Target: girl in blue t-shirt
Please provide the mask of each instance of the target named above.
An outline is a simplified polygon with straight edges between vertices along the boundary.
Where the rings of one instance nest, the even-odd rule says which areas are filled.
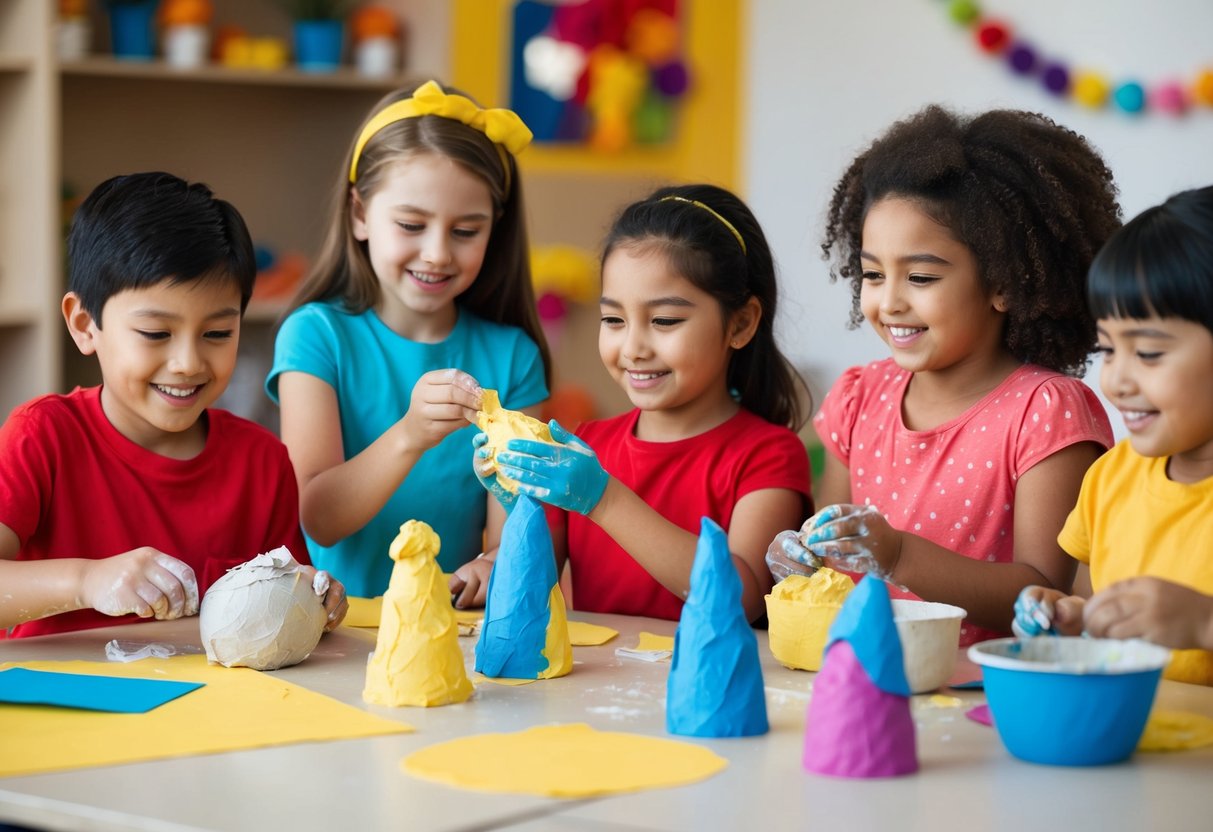
[[[375,596],[386,590],[393,565],[387,549],[402,523],[414,518],[428,523],[441,538],[440,562],[462,604],[481,602],[505,513],[480,488],[466,454],[483,388],[498,389],[503,407],[533,409],[548,397],[549,353],[535,312],[521,187],[514,155],[527,145],[532,134],[512,111],[481,108],[468,98],[429,81],[413,91],[396,91],[379,102],[365,120],[345,158],[325,242],[279,331],[266,392],[281,405],[281,431],[299,479],[301,519],[314,563],[339,577],[352,595]]]

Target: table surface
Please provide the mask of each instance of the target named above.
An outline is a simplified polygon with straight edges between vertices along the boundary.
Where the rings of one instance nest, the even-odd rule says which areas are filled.
[[[813,674],[784,668],[770,657],[764,632],[758,635],[772,731],[766,736],[740,739],[696,740],[729,760],[725,771],[698,784],[585,800],[573,800],[472,792],[418,780],[400,771],[399,760],[421,747],[468,734],[517,730],[540,724],[584,722],[597,728],[666,737],[663,703],[669,664],[616,657],[616,646],[634,646],[639,631],[673,635],[675,622],[621,616],[572,613],[571,618],[614,627],[621,634],[603,646],[574,648],[574,669],[567,677],[516,687],[482,683],[468,703],[436,708],[385,708],[362,703],[366,659],[376,632],[343,627],[325,637],[307,662],[275,672],[279,677],[352,705],[415,726],[416,733],[277,747],[0,779],[0,821],[74,832],[97,830],[343,830],[365,832],[382,829],[472,830],[508,827],[519,832],[810,828],[914,830],[964,829],[1119,828],[1210,829],[1213,825],[1213,748],[1170,754],[1137,754],[1125,764],[1093,768],[1059,768],[1029,764],[1010,757],[992,729],[965,719],[964,710],[985,701],[981,691],[942,691],[963,699],[964,707],[938,707],[926,695],[912,698],[921,772],[902,778],[854,781],[809,775],[800,768],[805,716]],[[111,639],[198,645],[197,618],[0,642],[0,661],[104,659],[104,644]],[[1155,705],[1213,716],[1213,689],[1164,681]],[[476,639],[460,638],[470,672]],[[954,680],[977,672],[962,658]]]

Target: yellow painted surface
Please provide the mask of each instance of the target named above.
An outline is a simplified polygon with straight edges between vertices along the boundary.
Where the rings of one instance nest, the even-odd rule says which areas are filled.
[[[769,626],[768,632],[770,649],[774,658],[787,667],[815,671],[820,670],[823,659],[823,653],[829,630],[845,599],[855,585],[851,578],[828,568],[821,568],[811,576],[792,575],[777,584],[766,598]]]
[[[0,711],[0,776],[22,775],[307,742],[365,737],[413,731],[409,725],[371,714],[256,670],[209,665],[202,654],[125,663],[75,661],[6,663],[0,666],[56,672],[200,682],[205,686],[143,714],[108,713],[44,706],[4,705]]]
[[[724,769],[728,761],[703,747],[679,741],[618,732],[597,731],[584,723],[533,727],[520,732],[476,735],[429,746],[402,760],[402,770],[415,777],[464,788],[487,791],[573,798],[682,785],[706,779]]]

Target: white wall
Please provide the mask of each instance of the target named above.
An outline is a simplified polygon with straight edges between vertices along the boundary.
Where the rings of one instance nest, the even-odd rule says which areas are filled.
[[[850,292],[844,283],[830,284],[819,250],[824,213],[835,183],[852,157],[894,121],[933,101],[968,112],[1003,106],[1038,111],[1086,136],[1103,155],[1116,176],[1126,219],[1181,189],[1213,183],[1213,107],[1201,107],[1180,118],[1151,113],[1134,119],[1112,108],[1094,111],[1049,95],[1037,83],[1016,78],[1002,62],[980,53],[970,31],[950,22],[946,0],[752,0],[748,36],[749,66],[745,163],[746,196],[769,236],[781,270],[784,306],[778,325],[781,342],[809,380],[817,402],[845,367],[887,355],[887,350],[870,329],[846,330]],[[1213,3],[1208,0],[981,0],[986,14],[1001,16],[1013,30],[1033,39],[1039,53],[1098,69],[1114,78],[1133,77],[1146,83],[1172,77],[1193,81],[1200,67],[1210,67]],[[1098,390],[1096,361],[1087,381]],[[1122,423],[1114,415],[1113,425],[1122,436]]]

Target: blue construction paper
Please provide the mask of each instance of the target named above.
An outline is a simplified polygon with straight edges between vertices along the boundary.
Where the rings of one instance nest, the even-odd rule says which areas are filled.
[[[719,525],[704,516],[691,574],[689,593],[681,614],[667,686],[667,730],[672,734],[701,737],[753,736],[768,733],[769,727],[756,637],[746,618],[741,602],[742,584],[730,554],[727,537]]]
[[[537,679],[548,667],[548,658],[543,654],[550,615],[550,596],[557,579],[553,546],[542,505],[530,497],[520,494],[504,525],[497,557],[490,575],[480,636],[476,649],[475,670],[490,678]]]
[[[0,703],[47,705],[119,713],[144,713],[203,686],[203,683],[124,677],[103,676],[30,670],[25,668],[10,668],[0,672]]]
[[[903,655],[900,637],[895,625],[887,586],[884,581],[866,574],[846,599],[829,632],[826,650],[837,641],[844,640],[849,643],[867,674],[876,686],[887,693],[907,696],[911,695],[905,672]]]

